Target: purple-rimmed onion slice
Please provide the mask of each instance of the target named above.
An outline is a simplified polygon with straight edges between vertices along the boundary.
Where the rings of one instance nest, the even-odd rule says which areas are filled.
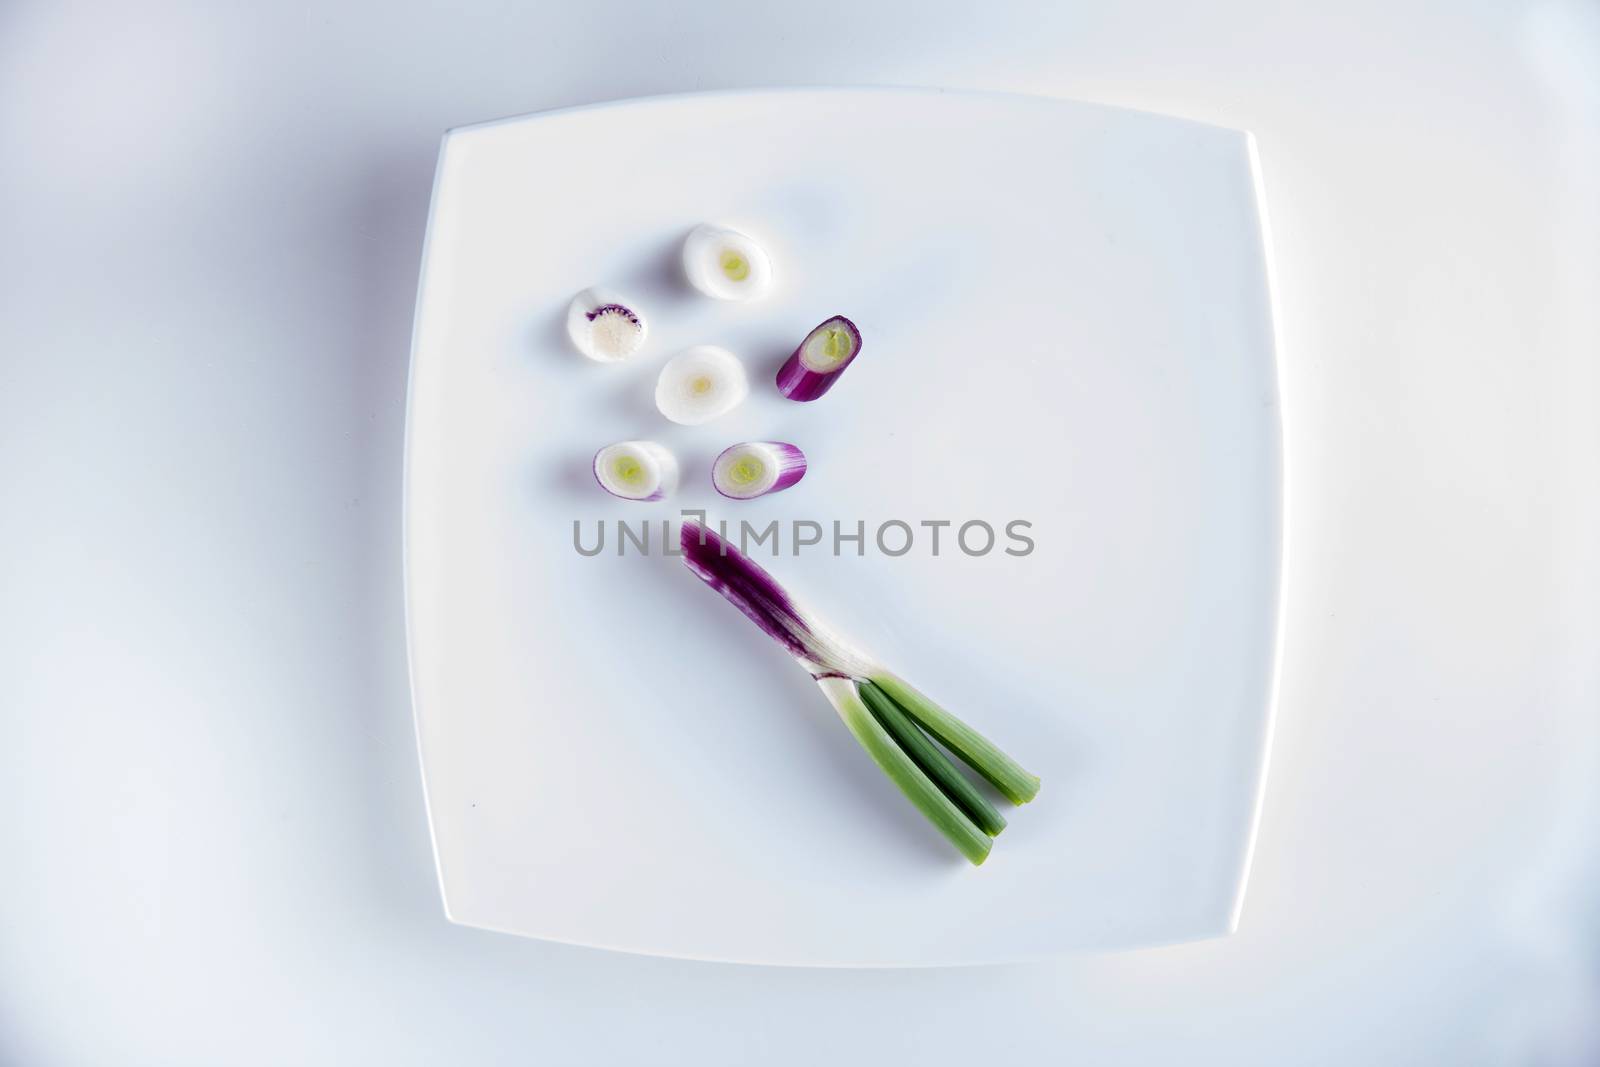
[[[721,452],[713,464],[712,477],[714,486],[721,495],[733,499],[751,499],[788,488],[801,480],[807,469],[807,460],[801,449],[791,443],[756,441],[733,445]]]
[[[1038,793],[1040,781],[988,740],[864,653],[850,646],[815,616],[801,607],[766,571],[700,522],[685,522],[681,532],[681,546],[687,567],[777,641],[811,675],[854,737],[885,774],[935,827],[973,864],[981,864],[990,852],[993,837],[1005,827],[1005,820],[973,782],[955,764],[952,754],[1016,805],[1028,802]]]
[[[674,456],[662,446],[654,442],[635,440],[608,445],[597,452],[593,462],[594,476],[599,485],[609,493],[625,500],[642,501],[662,500],[676,490],[679,476],[678,466]]]
[[[724,349],[709,345],[698,345],[687,349],[671,359],[659,373],[654,400],[661,413],[671,421],[686,425],[698,425],[718,417],[738,406],[748,396],[748,379],[743,365],[736,356]]]
[[[580,353],[598,362],[620,362],[629,358],[643,345],[648,333],[647,321],[636,308],[612,290],[595,287],[583,291],[573,298],[568,308],[567,329],[571,340]]]
[[[862,344],[860,332],[851,320],[843,316],[834,316],[812,330],[778,371],[776,381],[779,391],[788,399],[805,402],[815,400],[826,393],[860,352]]]
[[[703,223],[691,231],[684,242],[682,260],[686,277],[692,286],[705,295],[722,300],[753,300],[765,295],[772,283],[772,268],[766,252],[750,237],[735,230]]]

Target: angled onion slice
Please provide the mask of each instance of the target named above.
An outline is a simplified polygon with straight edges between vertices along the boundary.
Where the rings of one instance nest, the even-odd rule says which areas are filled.
[[[785,489],[799,482],[807,471],[807,460],[801,449],[790,443],[757,441],[740,443],[725,449],[714,462],[712,476],[714,486],[721,495],[733,499],[750,499]]]
[[[686,425],[697,425],[721,416],[739,405],[748,395],[748,380],[742,362],[729,351],[715,346],[699,345],[689,348],[671,359],[663,368],[658,378],[655,394],[656,405],[663,415],[673,422]]]
[[[798,401],[812,401],[824,395],[860,352],[862,344],[860,332],[851,320],[843,316],[834,316],[815,327],[778,371],[776,381],[779,391],[787,398]]]
[[[677,488],[678,468],[674,455],[655,442],[634,440],[617,443],[601,448],[594,457],[593,470],[596,480],[602,488],[613,495],[626,500],[651,501],[663,499]]]
[[[694,229],[685,240],[682,255],[685,274],[692,286],[705,295],[721,300],[751,300],[764,296],[771,286],[772,271],[768,255],[754,240],[738,231],[703,223]]]
[[[648,330],[646,319],[614,291],[596,287],[582,291],[570,302],[567,318],[567,331],[574,345],[584,356],[599,362],[618,362],[628,359],[644,344]]]

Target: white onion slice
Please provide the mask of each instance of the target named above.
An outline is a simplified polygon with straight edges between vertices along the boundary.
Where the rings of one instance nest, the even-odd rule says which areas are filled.
[[[580,353],[599,362],[619,362],[627,359],[641,348],[647,336],[648,328],[645,317],[633,306],[612,290],[596,287],[582,291],[570,302],[567,318],[567,329],[571,340]]]
[[[661,413],[671,421],[686,425],[699,425],[721,416],[739,405],[748,395],[748,380],[743,364],[731,352],[715,346],[699,345],[687,349],[670,360],[660,372],[655,393],[656,404]]]
[[[674,492],[677,486],[679,473],[675,456],[655,442],[634,440],[617,443],[601,448],[594,457],[593,470],[597,482],[608,492],[622,499],[638,501],[660,500]]]
[[[752,300],[764,296],[772,284],[772,268],[766,252],[751,238],[737,231],[703,223],[690,232],[683,245],[683,263],[686,277],[695,288],[707,296],[723,300]]]

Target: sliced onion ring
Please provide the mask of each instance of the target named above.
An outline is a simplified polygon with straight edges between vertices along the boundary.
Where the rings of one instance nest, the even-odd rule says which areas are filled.
[[[779,391],[787,398],[802,402],[815,400],[825,394],[859,354],[862,344],[860,332],[851,320],[843,316],[835,316],[820,324],[811,331],[778,371],[776,381]]]
[[[801,480],[807,471],[807,460],[802,450],[795,445],[783,442],[754,441],[737,444],[725,449],[714,462],[712,476],[714,486],[720,494],[731,499],[751,499],[788,488]]]
[[[622,499],[637,501],[653,501],[662,499],[674,492],[678,484],[679,470],[674,455],[656,442],[636,440],[616,443],[600,449],[593,459],[593,473],[598,484],[609,493]]]
[[[661,370],[655,392],[656,405],[663,415],[673,422],[685,425],[698,425],[719,417],[741,404],[748,394],[748,379],[742,363],[734,354],[716,346],[698,345],[687,349],[671,359]]]
[[[692,286],[705,295],[722,300],[751,300],[764,296],[771,286],[772,268],[767,254],[753,239],[735,230],[703,223],[690,232],[684,243],[682,257],[686,277]]]

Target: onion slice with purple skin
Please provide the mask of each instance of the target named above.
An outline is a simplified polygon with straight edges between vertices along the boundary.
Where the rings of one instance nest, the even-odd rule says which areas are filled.
[[[859,330],[851,320],[843,316],[834,316],[813,329],[780,368],[776,376],[776,383],[780,392],[789,399],[804,402],[816,400],[827,392],[859,354],[863,343]]]
[[[731,499],[745,500],[784,490],[799,482],[807,471],[807,461],[803,452],[795,445],[783,442],[754,441],[737,444],[724,450],[714,462],[712,472],[713,485],[720,494]]]
[[[673,454],[656,442],[636,440],[616,443],[600,449],[593,459],[593,473],[598,484],[609,493],[622,499],[634,501],[654,501],[663,499],[675,491],[679,479],[678,465]]]
[[[983,863],[1005,822],[945,753],[947,749],[1015,804],[1026,803],[1038,793],[1039,780],[975,730],[928,699],[870,657],[847,644],[814,615],[802,608],[770,574],[700,522],[685,522],[680,537],[685,565],[774,639],[811,675],[846,726],[883,772],[964,857],[975,865]]]

